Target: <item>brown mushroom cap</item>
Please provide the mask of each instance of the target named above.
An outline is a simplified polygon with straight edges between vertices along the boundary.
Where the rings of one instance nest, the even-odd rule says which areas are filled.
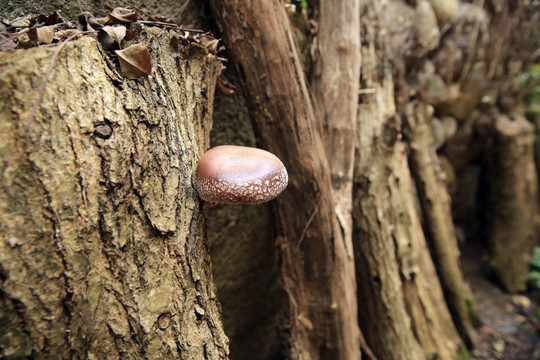
[[[223,145],[211,149],[202,156],[197,166],[196,179],[196,186],[200,197],[206,201],[219,203],[238,204],[258,204],[274,199],[285,189],[288,183],[288,174],[282,162],[273,154],[264,150],[255,148],[229,145]]]

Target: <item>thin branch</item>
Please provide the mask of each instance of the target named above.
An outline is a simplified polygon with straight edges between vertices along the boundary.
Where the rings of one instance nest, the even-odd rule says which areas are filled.
[[[0,42],[0,46],[7,42],[11,40],[13,40],[22,35],[25,33],[29,32],[29,31],[44,25],[44,23],[38,23],[31,27],[27,28],[24,29],[16,33],[8,38],[6,38],[1,41]]]
[[[191,0],[186,0],[182,6],[179,9],[176,13],[171,16],[171,19],[175,19],[177,17],[181,17],[189,4]]]
[[[104,0],[100,0],[101,3],[103,4],[111,10],[113,10],[115,7],[111,5]]]
[[[148,25],[162,26],[171,28],[175,30],[182,31],[186,31],[196,33],[201,33],[205,32],[203,30],[187,28],[182,26],[175,23],[164,22],[160,21],[144,20],[137,20],[137,23]]]
[[[318,211],[322,200],[322,197],[320,196],[316,206],[312,214],[306,223],[301,236],[296,246],[297,249],[299,249],[307,233],[307,231],[314,218]]]

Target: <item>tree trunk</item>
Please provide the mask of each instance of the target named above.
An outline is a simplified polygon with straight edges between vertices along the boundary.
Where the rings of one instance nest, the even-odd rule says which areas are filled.
[[[428,121],[432,119],[426,104],[409,103],[406,108],[405,121],[406,135],[410,153],[409,158],[418,193],[425,221],[425,228],[429,238],[429,242],[434,260],[437,265],[440,281],[445,293],[449,308],[454,318],[455,323],[462,338],[469,348],[473,346],[474,336],[473,319],[477,320],[474,299],[470,290],[464,279],[459,259],[460,253],[458,246],[451,214],[450,198],[447,191],[440,162],[433,146],[433,138]]]
[[[379,359],[421,359],[428,358],[455,359],[458,353],[464,348],[453,324],[443,296],[414,205],[414,189],[408,167],[405,146],[401,138],[401,127],[400,118],[395,112],[392,74],[387,71],[389,60],[385,38],[379,28],[380,5],[373,1],[364,0],[362,4],[362,70],[358,124],[355,176],[353,217],[354,221],[354,239],[359,299],[359,316],[361,329],[366,336],[368,344]]]
[[[350,253],[351,245],[345,242],[336,219],[330,181],[330,173],[320,136],[315,125],[319,123],[315,117],[294,40],[284,8],[280,2],[250,2],[229,0],[210,2],[232,61],[237,68],[261,147],[273,152],[284,161],[290,176],[288,189],[276,200],[278,235],[277,243],[281,263],[280,274],[283,288],[288,295],[286,337],[287,346],[293,359],[358,359],[360,355],[360,334],[356,318],[356,289],[353,258]]]
[[[191,182],[198,158],[207,147],[211,120],[214,85],[221,66],[218,60],[198,45],[190,44],[175,33],[149,28],[138,35],[153,56],[152,76],[129,81],[120,77],[92,36],[69,42],[54,61],[53,54],[59,47],[43,47],[0,53],[1,87],[3,91],[0,110],[0,153],[2,158],[0,192],[0,328],[0,348],[5,358],[85,358],[96,359],[137,358],[222,359],[228,355],[228,342],[223,330],[213,284],[206,240],[204,215]]]
[[[483,120],[488,141],[485,147],[485,155],[486,175],[488,184],[488,238],[491,249],[490,264],[497,278],[505,289],[509,291],[526,291],[530,259],[535,237],[535,218],[538,210],[537,199],[538,186],[536,171],[534,164],[534,127],[523,118],[517,116],[512,119],[508,116],[493,110]]]
[[[311,74],[311,81],[315,102],[322,118],[323,132],[322,137],[330,167],[332,188],[336,214],[342,231],[345,243],[352,245],[352,194],[356,124],[361,59],[360,44],[360,13],[359,0],[342,1],[338,0],[321,0],[319,6],[318,31],[312,46],[315,52]],[[352,246],[347,250],[352,260]]]

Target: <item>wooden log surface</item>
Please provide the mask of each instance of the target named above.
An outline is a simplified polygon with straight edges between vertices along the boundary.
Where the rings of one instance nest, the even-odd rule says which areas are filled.
[[[432,147],[433,139],[429,125],[429,121],[432,115],[427,105],[418,103],[410,103],[406,106],[404,123],[406,136],[409,148],[409,160],[425,222],[424,227],[428,240],[433,260],[437,268],[448,306],[451,312],[456,326],[461,337],[468,347],[472,347],[474,342],[474,334],[473,321],[476,317],[475,302],[471,291],[464,277],[460,261],[460,253],[451,214],[450,197],[445,185],[441,165],[434,148]]]
[[[486,128],[488,140],[484,148],[484,156],[486,169],[487,195],[487,219],[488,239],[490,246],[490,265],[501,285],[508,291],[526,291],[530,259],[535,240],[535,220],[538,209],[538,188],[537,177],[534,159],[534,126],[524,118],[517,115],[512,117],[492,110],[481,121]]]
[[[188,43],[177,34],[154,28],[146,28],[138,35],[152,55],[153,70],[150,76],[128,81],[119,75],[114,58],[108,58],[94,38],[88,36],[66,43],[49,70],[57,45],[0,53],[0,174],[0,346],[4,355],[14,358],[80,358],[99,359],[138,358],[221,359],[228,355],[228,342],[223,330],[212,279],[204,226],[204,216],[192,182],[198,158],[208,146],[214,85],[221,68],[219,61],[200,46]]]

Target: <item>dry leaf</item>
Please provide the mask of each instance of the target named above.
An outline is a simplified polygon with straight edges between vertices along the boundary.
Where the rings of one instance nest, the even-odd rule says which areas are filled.
[[[62,40],[66,39],[72,36],[77,34],[82,33],[82,31],[77,29],[67,29],[65,30],[61,30],[56,32],[54,38],[54,39],[59,41]]]
[[[119,24],[136,22],[138,18],[137,14],[134,10],[118,7],[111,11],[106,18],[97,19],[100,23],[106,25]]]
[[[18,36],[17,40],[20,45],[24,47],[31,47],[36,45],[31,41],[31,40],[27,32],[26,32]]]
[[[111,50],[119,47],[121,41],[125,38],[126,34],[126,26],[104,26],[98,30],[98,40],[102,45],[105,50]]]
[[[100,19],[95,18],[91,13],[87,12],[82,12],[84,13],[79,14],[78,19],[79,24],[81,24],[83,30],[92,30],[100,28],[103,26]]]
[[[54,26],[46,26],[35,28],[31,28],[28,32],[28,36],[30,40],[34,45],[43,44],[48,44],[52,43],[55,33]]]
[[[109,15],[109,16],[114,18],[119,21],[127,23],[136,22],[138,18],[136,13],[135,10],[118,7],[113,9]]]
[[[64,21],[60,15],[56,12],[54,13],[49,15],[45,15],[41,14],[42,15],[37,16],[37,18],[33,19],[32,22],[37,24],[41,23],[47,25],[53,25],[61,23],[65,22]]]
[[[130,41],[134,39],[136,34],[137,33],[133,30],[131,30],[127,29],[126,32],[125,39],[126,41]]]
[[[27,16],[17,18],[7,23],[6,23],[9,27],[14,28],[22,28],[27,27],[29,26],[32,19],[32,17],[31,15],[27,15]]]
[[[123,50],[116,50],[120,63],[121,71],[123,76],[129,79],[135,79],[142,76],[150,75],[152,70],[151,59],[151,55],[143,44],[135,44]]]
[[[7,40],[9,39],[5,37],[0,34],[0,51],[4,51],[13,49],[16,47],[16,43],[12,40]]]
[[[207,49],[209,53],[214,54],[216,54],[218,46],[220,40],[208,34],[200,34],[202,35],[198,35],[194,36],[195,40],[202,46]]]
[[[218,77],[217,82],[218,88],[224,93],[228,95],[234,94],[235,93],[234,88],[235,88],[233,84],[230,84],[223,76],[219,76],[221,77]]]

